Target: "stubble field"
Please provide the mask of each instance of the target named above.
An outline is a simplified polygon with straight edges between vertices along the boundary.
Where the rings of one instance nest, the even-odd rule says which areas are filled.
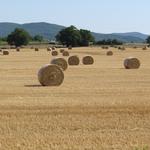
[[[45,64],[49,63],[52,57],[50,53],[46,49],[42,49],[38,52],[36,52],[32,49],[23,49],[19,52],[12,50],[8,56],[4,56],[0,55],[0,132],[0,150],[52,150],[50,149],[62,150],[133,150],[137,147],[141,148],[150,145],[150,50],[143,51],[141,48],[137,49],[133,49],[129,48],[124,51],[120,51],[117,49],[110,49],[114,52],[114,56],[106,56],[106,51],[98,47],[96,48],[76,48],[72,50],[69,50],[71,55],[76,54],[81,58],[85,55],[92,55],[96,62],[91,66],[84,66],[81,62],[80,66],[70,67],[64,72],[65,76],[63,84],[58,87],[41,87],[37,79],[37,73],[39,68]],[[141,66],[140,69],[132,70],[125,70],[123,64],[123,60],[129,56],[133,56],[139,58],[141,62]]]

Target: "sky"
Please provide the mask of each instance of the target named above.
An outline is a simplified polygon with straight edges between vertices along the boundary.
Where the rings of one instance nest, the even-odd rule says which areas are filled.
[[[0,0],[0,22],[28,23],[33,22],[45,22],[57,24],[67,26],[74,25],[78,28],[88,29],[94,32],[105,33],[109,33],[132,32],[140,32],[150,34],[150,17],[149,19],[150,11],[150,0]]]

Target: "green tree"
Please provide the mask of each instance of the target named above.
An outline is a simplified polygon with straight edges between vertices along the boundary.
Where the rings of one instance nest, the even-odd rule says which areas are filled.
[[[98,41],[97,40],[96,45],[122,45],[123,43],[115,39],[112,40],[110,39],[106,40]]]
[[[35,35],[33,38],[34,41],[42,42],[43,40],[43,36],[39,35]]]
[[[90,46],[88,45],[92,42],[93,43],[95,41],[93,36],[92,35],[90,31],[81,29],[80,31],[81,39],[81,43],[80,41],[81,46]]]
[[[28,44],[31,38],[31,37],[28,32],[23,29],[19,28],[16,28],[12,33],[8,35],[7,40],[8,44],[17,46],[26,45]]]
[[[64,29],[59,32],[56,36],[56,40],[62,43],[63,45],[70,46],[70,45],[74,47],[76,46],[80,46],[81,37],[80,32],[76,27],[72,26],[69,27]]]
[[[6,42],[7,41],[7,37],[0,37],[0,41]]]
[[[150,36],[148,36],[148,38],[146,40],[147,43],[150,44]]]

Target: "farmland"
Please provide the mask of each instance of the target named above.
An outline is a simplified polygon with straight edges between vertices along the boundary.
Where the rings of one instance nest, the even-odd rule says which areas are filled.
[[[65,78],[63,84],[58,87],[42,87],[39,83],[37,77],[37,73],[40,67],[51,62],[52,55],[45,49],[41,49],[37,52],[32,49],[21,49],[19,53],[12,49],[9,55],[6,56],[0,55],[0,134],[0,149],[5,150],[30,150],[67,149],[71,150],[82,149],[96,150],[100,149],[111,150],[129,149],[133,150],[137,147],[143,147],[150,144],[150,85],[150,49],[144,51],[142,48],[132,49],[134,48],[128,48],[124,51],[113,48],[109,48],[114,52],[113,56],[106,56],[107,50],[104,50],[99,47],[90,47],[88,48],[75,48],[69,51],[71,56],[75,54],[81,58],[86,55],[92,55],[95,61],[94,65],[86,66],[81,63],[79,66],[69,66],[66,72],[64,72]],[[130,70],[124,69],[123,60],[130,56],[136,57],[141,61],[141,65],[140,69],[136,69]]]

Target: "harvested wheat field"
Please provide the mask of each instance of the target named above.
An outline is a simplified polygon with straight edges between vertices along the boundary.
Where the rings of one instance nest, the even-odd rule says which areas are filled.
[[[22,49],[19,53],[15,50],[10,51],[9,55],[0,55],[0,134],[0,150],[52,150],[50,149],[62,150],[133,150],[137,147],[142,148],[146,146],[150,146],[150,60],[150,50],[143,51],[142,48],[132,49],[128,48],[124,51],[110,48],[113,52],[113,56],[110,57],[106,56],[106,50],[96,47],[94,48],[74,48],[69,52],[71,56],[78,55],[82,61],[82,58],[87,55],[91,55],[94,59],[94,64],[89,66],[84,65],[81,63],[77,66],[68,66],[68,70],[63,73],[65,77],[62,86],[52,87],[44,87],[39,84],[37,75],[38,71],[43,65],[48,64],[53,57],[51,54],[44,49],[40,49],[40,51],[36,52],[32,49]],[[140,69],[124,69],[123,60],[129,57],[135,57],[139,59],[141,63]],[[57,57],[63,57],[60,53]]]

